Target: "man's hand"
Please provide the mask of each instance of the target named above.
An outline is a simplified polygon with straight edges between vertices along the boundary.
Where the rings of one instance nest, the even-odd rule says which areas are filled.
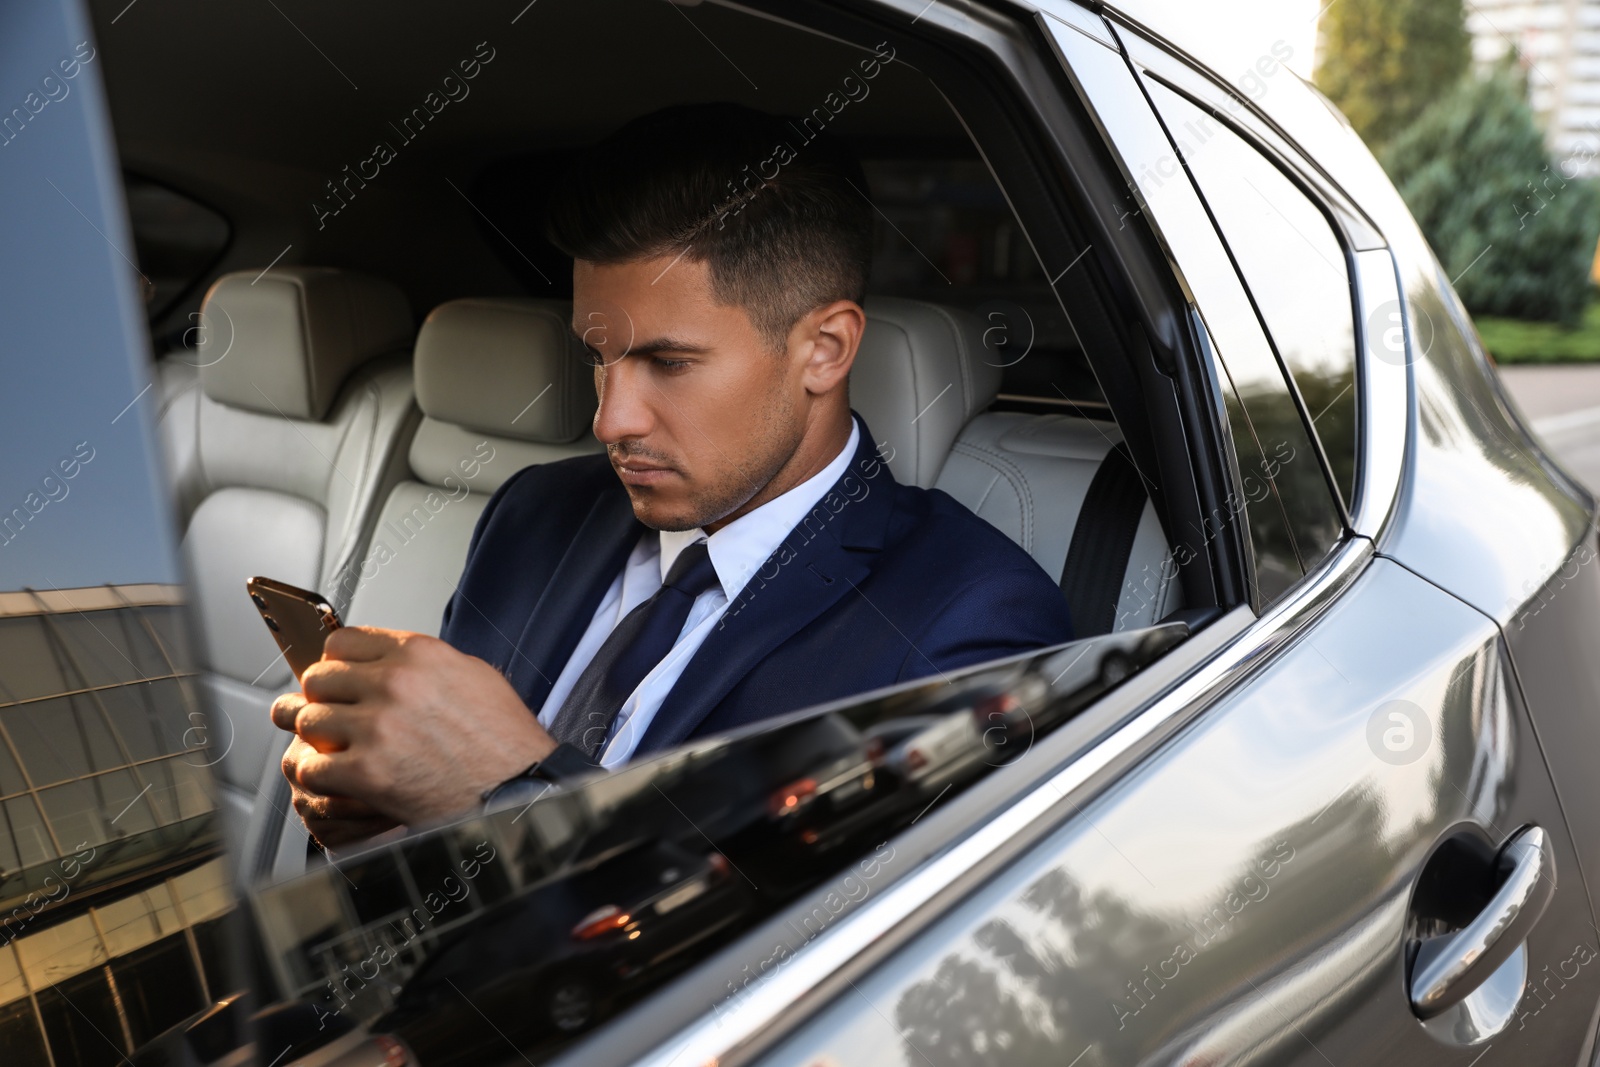
[[[310,752],[290,746],[296,761],[284,760],[284,770],[293,785],[309,795],[305,805],[337,834],[349,820],[366,820],[373,814],[409,825],[458,814],[478,805],[480,793],[546,756],[557,746],[497,669],[437,639],[422,634],[365,627],[346,627],[329,634],[322,660],[308,668],[301,679],[303,694],[280,695],[271,711],[276,726],[295,732]]]
[[[291,785],[293,806],[312,836],[325,848],[334,849],[367,839],[400,825],[395,820],[378,812],[365,802],[349,797],[320,795],[309,791],[299,785],[299,763],[305,758],[316,754],[316,750],[296,735],[282,758],[282,770]],[[301,694],[286,694],[280,699],[297,701],[296,708],[306,703]]]

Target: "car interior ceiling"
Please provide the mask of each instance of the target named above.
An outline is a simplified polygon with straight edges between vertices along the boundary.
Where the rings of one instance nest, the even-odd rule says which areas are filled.
[[[1152,623],[1176,610],[1230,602],[1205,554],[1151,594],[1151,568],[1169,578],[1171,534],[1204,513],[1193,485],[1194,442],[1185,440],[1171,360],[1173,324],[1146,328],[1127,290],[1139,287],[1094,254],[1058,289],[1040,263],[1046,249],[1089,252],[1084,206],[1045,205],[1050,174],[1026,146],[988,121],[1007,106],[975,76],[933,79],[919,67],[947,62],[935,45],[846,18],[825,36],[732,4],[546,0],[511,24],[430,6],[400,13],[370,4],[324,9],[294,25],[268,6],[222,17],[204,10],[110,27],[116,4],[97,2],[109,96],[156,349],[168,392],[193,383],[192,355],[203,294],[223,274],[291,263],[363,272],[399,285],[417,318],[448,301],[469,297],[571,298],[570,265],[539,233],[543,195],[564,161],[633,115],[672,103],[724,99],[799,116],[815,108],[878,42],[893,37],[898,54],[828,126],[861,155],[879,216],[869,300],[888,298],[962,311],[992,349],[997,382],[917,480],[945,489],[1023,544],[1054,575],[1063,575],[1075,520],[1103,456],[1123,438],[1150,494],[1115,615],[1117,629]],[[437,113],[427,117],[422,101],[465,61],[475,59],[478,73]],[[394,158],[366,181],[351,175],[378,141],[392,146]],[[858,409],[900,410],[852,390]],[[955,98],[994,113],[957,115]],[[253,48],[228,47],[222,36],[250,38]],[[420,110],[428,125],[399,129]],[[461,559],[445,559],[437,567],[454,575]]]

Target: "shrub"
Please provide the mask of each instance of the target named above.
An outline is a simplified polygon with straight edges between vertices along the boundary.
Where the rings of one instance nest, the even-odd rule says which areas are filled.
[[[1600,190],[1589,180],[1576,178],[1577,161],[1571,157],[1558,163],[1550,157],[1526,100],[1525,84],[1508,63],[1482,78],[1464,78],[1391,142],[1381,159],[1471,313],[1578,323],[1589,296],[1589,275],[1600,230]]]

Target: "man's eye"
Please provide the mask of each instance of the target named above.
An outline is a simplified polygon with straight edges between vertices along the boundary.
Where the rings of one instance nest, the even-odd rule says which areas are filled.
[[[677,360],[660,357],[652,357],[652,364],[657,367],[665,371],[677,371],[690,366],[690,361],[684,360]]]

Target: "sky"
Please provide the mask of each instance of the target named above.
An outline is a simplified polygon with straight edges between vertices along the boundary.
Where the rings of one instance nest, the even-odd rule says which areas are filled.
[[[1315,19],[1326,0],[1169,0],[1174,3],[1206,13],[1205,24],[1220,38],[1258,52],[1266,52],[1272,43],[1281,39],[1293,49],[1293,55],[1287,65],[1299,75],[1310,78],[1315,40]]]

